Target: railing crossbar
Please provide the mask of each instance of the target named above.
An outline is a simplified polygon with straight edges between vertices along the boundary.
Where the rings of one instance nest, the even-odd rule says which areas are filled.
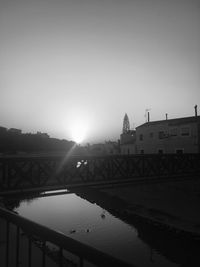
[[[131,266],[135,266],[125,262],[123,260],[117,259],[105,253],[98,250],[66,236],[61,233],[34,222],[30,220],[20,216],[1,207],[0,208],[0,217],[1,217],[7,220],[7,224],[12,223],[20,228],[28,235],[29,239],[29,243],[28,248],[29,254],[28,256],[29,262],[28,266],[31,267],[31,258],[32,242],[31,237],[34,236],[38,237],[42,242],[46,242],[46,241],[50,242],[54,244],[63,250],[69,251],[69,252],[98,266],[122,266],[126,267]],[[7,228],[7,238],[9,237],[9,228]],[[7,239],[7,249],[9,244]],[[6,266],[8,267],[8,263]],[[8,254],[7,257],[8,260]]]

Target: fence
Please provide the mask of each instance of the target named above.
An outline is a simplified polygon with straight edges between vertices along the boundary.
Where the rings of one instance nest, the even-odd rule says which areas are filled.
[[[29,188],[49,186],[62,186],[76,184],[80,183],[84,184],[93,182],[118,180],[133,179],[143,177],[159,177],[188,174],[196,174],[200,173],[200,154],[147,154],[145,155],[128,155],[124,156],[120,155],[106,156],[82,156],[50,157],[5,157],[0,158],[0,191],[5,191],[25,188]]]
[[[4,259],[1,259],[1,267],[27,266],[30,267],[40,266],[44,267],[46,266],[50,267],[50,263],[55,266],[65,267],[66,266],[130,266],[134,266],[119,259],[113,258],[113,257],[87,245],[81,243],[53,230],[34,222],[20,216],[3,208],[0,207],[0,216],[1,224],[4,223],[4,228],[2,224],[1,229],[5,228],[4,235],[4,240],[5,248],[3,253],[1,247],[1,256],[2,258],[4,253]],[[40,262],[36,265],[33,263],[36,257],[37,257],[37,262],[40,258]],[[37,247],[37,256],[34,255],[33,248]],[[48,257],[52,260],[49,264],[47,261]],[[24,246],[24,240],[26,238],[27,244]],[[21,249],[23,245],[23,252]]]

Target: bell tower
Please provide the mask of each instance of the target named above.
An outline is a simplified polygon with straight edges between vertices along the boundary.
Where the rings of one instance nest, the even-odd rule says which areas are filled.
[[[129,119],[127,114],[125,114],[123,122],[123,128],[122,133],[128,133],[130,130],[130,126]]]

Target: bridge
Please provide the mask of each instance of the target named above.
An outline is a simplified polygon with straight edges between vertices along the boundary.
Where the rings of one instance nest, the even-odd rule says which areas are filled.
[[[9,156],[0,158],[0,196],[9,193],[33,190],[39,191],[46,190],[46,188],[67,188],[71,186],[97,186],[107,184],[133,183],[136,181],[150,182],[156,179],[161,181],[165,179],[174,179],[185,176],[199,176],[200,172],[200,154],[155,154],[153,155],[128,155],[124,156],[120,155],[104,156],[72,156],[66,155],[65,157],[55,156],[43,157],[37,156],[23,157]],[[5,243],[3,267],[20,266],[22,259],[22,253],[20,252],[23,246],[22,235],[26,240],[26,251],[23,250],[26,260],[25,266],[33,266],[34,253],[38,248],[40,255],[40,266],[51,266],[46,259],[51,258],[57,266],[87,266],[87,262],[91,262],[95,266],[134,266],[114,258],[91,247],[85,245],[62,234],[35,223],[1,207],[0,208],[0,227],[3,231],[4,235],[2,235]],[[67,253],[72,253],[76,258],[75,263],[68,260]],[[56,248],[53,254],[49,251],[48,244],[53,244]],[[14,255],[14,260],[10,260],[10,254]]]
[[[64,187],[72,185],[85,185],[107,183],[113,183],[131,181],[138,179],[147,179],[156,178],[160,179],[168,177],[188,175],[196,175],[200,173],[200,154],[148,154],[144,155],[130,155],[88,156],[71,156],[67,155],[64,157],[57,156],[41,157],[37,156],[23,157],[0,157],[0,192],[5,192],[13,190],[32,189],[50,187]]]

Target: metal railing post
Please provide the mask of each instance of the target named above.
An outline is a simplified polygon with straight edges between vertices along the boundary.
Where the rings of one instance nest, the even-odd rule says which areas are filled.
[[[16,233],[16,267],[20,266],[19,265],[19,244],[20,246],[19,241],[19,237],[20,231],[19,226],[17,226]]]
[[[63,250],[60,246],[59,251],[59,267],[63,267]]]
[[[28,237],[28,266],[31,267],[32,263],[31,260],[32,262],[32,242],[30,237]]]
[[[46,263],[46,258],[45,253],[46,247],[46,243],[45,240],[42,244],[42,267],[45,267]]]
[[[83,257],[80,257],[80,262],[79,266],[82,267],[84,266],[84,262]]]
[[[6,224],[6,267],[10,266],[9,265],[9,237],[10,227],[9,229],[10,225],[9,227],[9,222],[7,219]]]

